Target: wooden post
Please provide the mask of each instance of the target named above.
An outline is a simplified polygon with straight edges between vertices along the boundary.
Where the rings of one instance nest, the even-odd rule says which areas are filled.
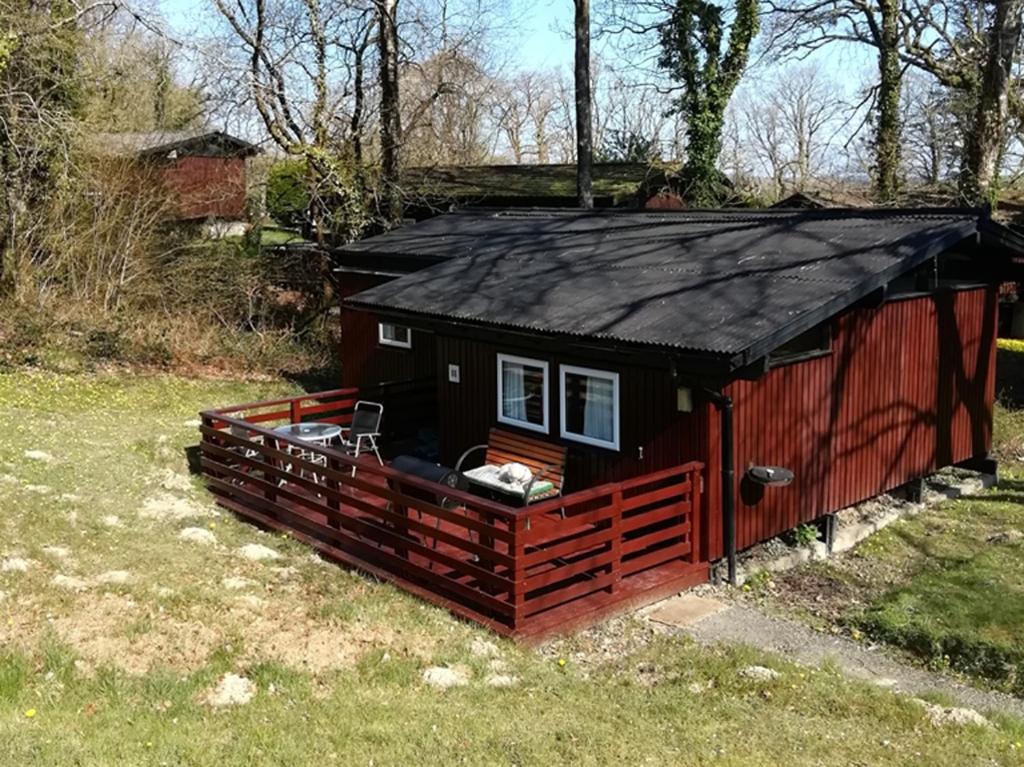
[[[512,627],[513,631],[519,629],[525,620],[526,582],[525,550],[526,546],[526,537],[529,530],[529,520],[522,516],[517,516],[509,526],[512,535],[509,550],[513,560],[512,577],[513,584],[510,599],[513,608]]]
[[[612,494],[613,515],[610,521],[610,536],[611,550],[613,557],[611,563],[612,579],[609,589],[610,593],[614,594],[619,590],[622,577],[622,516],[623,494],[620,484]]]
[[[697,564],[701,561],[702,543],[701,539],[703,507],[703,466],[692,469],[686,475],[689,480],[691,488],[690,499],[690,512],[689,516],[690,526],[690,539],[691,547],[690,560],[691,564]]]

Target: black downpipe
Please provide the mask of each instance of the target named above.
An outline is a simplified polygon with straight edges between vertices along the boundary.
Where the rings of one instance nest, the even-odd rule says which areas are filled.
[[[733,427],[733,400],[720,392],[705,390],[710,400],[714,403],[720,414],[721,436],[722,517],[724,542],[727,561],[729,583],[733,586],[737,586],[736,559],[735,498],[734,438]]]

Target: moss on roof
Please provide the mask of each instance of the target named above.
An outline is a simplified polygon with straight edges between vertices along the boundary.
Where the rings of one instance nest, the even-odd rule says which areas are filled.
[[[464,200],[492,197],[574,198],[576,194],[576,166],[572,164],[547,164],[543,165],[505,165],[410,168],[403,174],[409,193],[416,195]],[[611,197],[616,203],[636,194],[645,183],[664,183],[666,173],[672,169],[640,163],[595,163],[593,167],[593,186],[595,197]]]

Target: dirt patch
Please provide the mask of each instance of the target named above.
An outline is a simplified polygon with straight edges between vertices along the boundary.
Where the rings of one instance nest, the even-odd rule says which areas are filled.
[[[314,622],[300,612],[269,617],[258,616],[246,630],[246,643],[253,658],[270,658],[292,668],[314,673],[351,667],[368,651],[395,646],[400,638],[390,627],[358,624],[342,627]]]
[[[179,497],[170,493],[163,493],[145,500],[139,512],[139,518],[163,521],[180,521],[190,519],[216,516],[215,512],[191,500]]]
[[[187,621],[164,615],[156,615],[130,598],[113,593],[80,599],[71,614],[58,618],[51,624],[59,637],[92,663],[99,665],[111,665],[129,673],[140,674],[160,666],[189,669],[202,665],[220,639],[218,631],[199,622]],[[132,631],[131,627],[138,622],[148,624],[145,630]]]
[[[773,574],[771,583],[765,587],[773,602],[785,606],[789,610],[806,613],[831,623],[842,623],[851,611],[863,606],[867,597],[863,585],[858,585],[838,575],[833,569],[811,567],[799,570]],[[757,595],[747,598],[757,601]]]

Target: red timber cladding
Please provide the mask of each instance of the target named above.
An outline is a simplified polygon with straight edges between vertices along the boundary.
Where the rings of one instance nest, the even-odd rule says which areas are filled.
[[[702,455],[700,434],[704,421],[700,415],[676,412],[676,389],[668,370],[618,365],[606,361],[487,343],[481,341],[438,335],[437,340],[439,422],[442,462],[452,466],[466,448],[487,442],[489,429],[497,423],[497,353],[506,353],[549,362],[549,430],[546,436],[533,432],[521,432],[567,446],[565,489],[567,493],[608,482],[621,481],[697,459]],[[578,365],[620,373],[620,452],[608,450],[560,439],[559,364]],[[460,365],[460,384],[449,383],[447,373],[449,363]],[[518,431],[503,423],[500,428]]]
[[[225,219],[243,219],[246,212],[246,160],[240,157],[215,157],[187,156],[182,157],[163,167],[162,171],[165,185],[175,197],[178,217],[182,219],[191,219],[213,217]]]
[[[737,488],[737,548],[742,549],[825,514],[865,500],[944,466],[989,452],[994,392],[997,290],[993,287],[891,301],[877,309],[857,309],[836,320],[832,355],[773,369],[756,381],[735,381],[726,391],[734,400]],[[749,466],[758,464],[781,465],[795,470],[795,481],[786,488],[753,488],[741,478]],[[719,485],[712,480],[707,496],[710,512],[708,542],[712,559],[722,556]],[[718,415],[709,409],[709,478],[720,472]]]
[[[342,385],[346,387],[368,387],[382,383],[435,377],[436,373],[434,335],[417,329],[412,329],[412,349],[380,346],[378,332],[379,316],[372,312],[341,307],[341,337]],[[339,299],[343,299],[362,291],[391,280],[389,276],[342,273],[340,281]]]

